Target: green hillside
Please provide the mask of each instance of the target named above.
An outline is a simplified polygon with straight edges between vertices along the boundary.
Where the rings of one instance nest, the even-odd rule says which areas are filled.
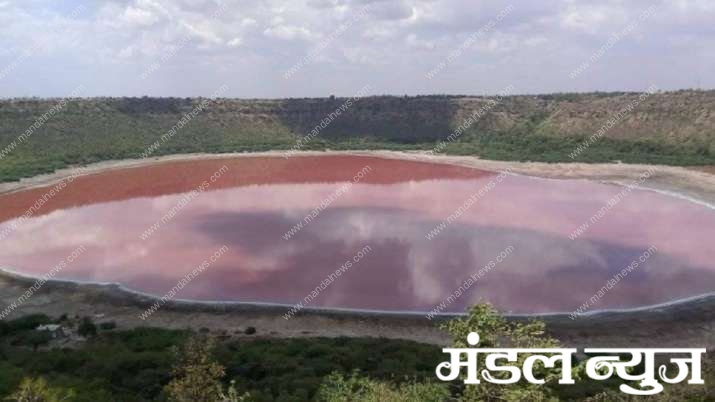
[[[302,146],[302,150],[343,149],[374,149],[429,150],[448,137],[471,116],[483,110],[483,115],[443,148],[444,153],[471,155],[492,159],[561,162],[605,162],[614,161],[684,165],[715,164],[715,91],[680,91],[654,94],[643,100],[573,160],[569,155],[577,146],[593,135],[624,107],[638,100],[639,93],[612,93],[566,94],[505,97],[498,102],[493,98],[449,96],[396,97],[390,96],[365,97],[355,102],[332,120],[317,136]],[[70,101],[23,140],[18,140],[41,116],[57,105],[60,99],[13,99],[0,101],[0,181],[13,181],[69,165],[124,158],[137,158],[205,100],[182,98],[93,98]],[[151,156],[181,153],[208,152],[214,153],[289,149],[348,100],[333,97],[316,99],[255,100],[220,99],[212,100],[168,140],[161,143]]]

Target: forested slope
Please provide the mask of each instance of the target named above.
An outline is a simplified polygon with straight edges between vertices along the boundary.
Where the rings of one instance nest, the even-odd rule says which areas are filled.
[[[679,91],[653,94],[641,100],[638,93],[607,93],[510,96],[502,99],[458,96],[430,96],[408,97],[380,96],[362,98],[348,106],[300,149],[432,149],[440,141],[444,141],[471,116],[481,110],[486,112],[443,149],[445,153],[468,154],[494,159],[571,162],[607,162],[612,161],[657,163],[677,165],[715,165],[715,91]],[[110,159],[137,158],[158,140],[161,144],[151,152],[152,156],[178,153],[256,151],[289,149],[349,99],[328,98],[264,100],[215,99],[201,105],[205,98],[96,98],[72,100],[25,138],[19,139],[44,114],[57,105],[60,99],[12,99],[0,101],[0,182],[52,171],[59,167]],[[634,106],[575,158],[569,156],[581,143],[591,137],[623,109],[637,102]],[[201,111],[164,143],[160,139],[187,114],[199,107]]]

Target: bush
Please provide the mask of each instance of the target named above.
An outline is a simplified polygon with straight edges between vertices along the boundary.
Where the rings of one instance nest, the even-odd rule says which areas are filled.
[[[57,402],[69,400],[73,395],[72,391],[66,391],[49,387],[45,380],[41,379],[24,379],[18,389],[6,400],[18,402]]]
[[[78,328],[78,333],[80,336],[87,337],[95,336],[97,333],[97,327],[92,321],[89,317],[84,317]]]
[[[220,399],[223,390],[220,380],[225,374],[224,367],[212,359],[211,354],[215,342],[210,339],[192,338],[179,350],[177,349],[175,355],[176,361],[172,372],[173,378],[165,388],[165,392],[171,402],[214,402]]]
[[[356,373],[347,378],[338,373],[333,373],[326,379],[319,392],[317,400],[325,402],[371,402],[375,401],[386,402],[411,402],[415,401],[426,402],[442,402],[448,400],[450,392],[446,384],[422,383],[415,382],[397,385],[386,382],[380,382],[361,377]]]
[[[111,322],[104,322],[99,324],[99,328],[102,330],[111,330],[116,328],[116,323],[113,321],[109,321]]]
[[[251,335],[256,333],[257,331],[255,327],[249,326],[251,327],[246,328],[244,332],[247,335]]]
[[[35,352],[39,346],[47,344],[51,341],[52,337],[48,331],[31,331],[26,334],[22,336],[23,342],[31,346]]]
[[[52,321],[49,317],[43,314],[33,314],[18,318],[9,322],[4,325],[0,326],[0,335],[10,334],[22,331],[33,330],[37,328],[38,326],[51,323]]]

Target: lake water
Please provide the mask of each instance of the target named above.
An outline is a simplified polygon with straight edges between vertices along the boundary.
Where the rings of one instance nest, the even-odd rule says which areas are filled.
[[[145,196],[139,190],[116,201],[88,199],[71,208],[44,207],[44,213],[23,221],[0,242],[0,264],[27,275],[44,275],[81,246],[85,250],[57,274],[55,278],[119,283],[131,289],[163,296],[186,275],[206,261],[208,266],[177,293],[176,298],[209,301],[240,301],[291,304],[303,302],[304,306],[397,311],[431,311],[443,303],[442,312],[462,312],[467,305],[488,300],[507,313],[571,312],[586,303],[618,273],[630,266],[632,270],[589,305],[589,310],[642,307],[715,291],[715,210],[653,191],[633,190],[595,222],[591,220],[623,187],[576,180],[548,180],[509,175],[498,181],[497,174],[463,169],[458,172],[426,164],[418,169],[432,173],[412,176],[399,168],[403,162],[354,157],[333,158],[331,164],[349,160],[350,168],[338,177],[311,178],[310,166],[331,169],[318,158],[300,158],[286,162],[295,179],[277,181],[268,161],[263,173],[267,183],[230,181],[251,169],[234,166],[215,181],[228,180],[232,186],[210,184],[204,192],[187,198],[186,191],[209,177],[199,178],[181,193]],[[100,174],[93,177],[95,187],[113,182]],[[587,222],[590,226],[572,241],[574,231]],[[72,196],[74,182],[61,191]],[[8,198],[0,199],[0,207],[13,202]],[[134,175],[146,175],[142,168],[133,170]],[[472,197],[485,187],[489,190],[478,197]],[[459,216],[454,215],[459,206],[466,206]],[[0,224],[0,231],[10,226],[8,221]],[[477,281],[464,286],[470,276]],[[371,168],[356,176],[363,166]],[[194,170],[189,163],[180,169]]]

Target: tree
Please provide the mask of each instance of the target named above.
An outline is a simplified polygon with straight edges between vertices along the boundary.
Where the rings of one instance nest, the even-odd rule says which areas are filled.
[[[208,338],[198,338],[192,338],[179,350],[175,349],[176,363],[172,371],[173,380],[165,387],[165,391],[170,401],[175,402],[248,402],[249,398],[248,394],[239,395],[233,382],[225,394],[221,380],[225,374],[224,367],[212,359],[211,353],[215,345],[214,339]]]
[[[526,323],[509,323],[489,302],[470,307],[465,318],[452,320],[441,326],[452,336],[454,348],[462,348],[473,347],[467,343],[467,338],[470,333],[475,332],[481,336],[477,347],[484,348],[556,348],[560,347],[559,341],[545,334],[545,324],[540,321],[530,321]],[[542,362],[538,361],[534,366],[534,377],[546,380],[544,385],[533,384],[523,381],[507,386],[495,384],[484,381],[477,385],[466,385],[462,394],[462,400],[466,402],[519,401],[527,400],[537,402],[559,400],[554,394],[551,386],[555,385],[561,377],[561,368],[545,368]],[[532,355],[525,353],[519,353],[517,361],[509,364],[521,368],[525,360]],[[486,354],[477,354],[477,367],[485,367]],[[494,378],[508,378],[511,374],[507,372],[500,371],[491,373]],[[576,367],[572,373],[577,376],[578,371]]]
[[[49,332],[45,331],[39,331],[35,330],[23,335],[24,341],[32,346],[34,351],[36,352],[39,346],[44,345],[50,342],[52,338]]]
[[[239,393],[235,386],[235,381],[231,381],[231,383],[226,393],[221,392],[219,402],[250,402],[250,393],[245,393],[239,396]]]
[[[34,379],[24,378],[19,387],[7,400],[18,402],[58,402],[70,400],[74,394],[71,390],[67,391],[59,389],[50,388],[44,379],[40,378]]]
[[[173,379],[164,389],[172,402],[216,402],[221,397],[222,387],[220,380],[225,374],[224,367],[212,360],[210,353],[214,346],[214,341],[209,338],[192,338],[179,350],[174,350],[177,361],[172,371]]]
[[[97,328],[96,326],[89,317],[84,317],[78,327],[78,335],[85,337],[95,336],[97,333]]]
[[[444,384],[424,383],[411,382],[397,386],[389,383],[376,381],[362,377],[356,372],[346,378],[342,374],[334,373],[328,376],[319,390],[317,400],[323,402],[443,402],[449,399],[449,391]]]

